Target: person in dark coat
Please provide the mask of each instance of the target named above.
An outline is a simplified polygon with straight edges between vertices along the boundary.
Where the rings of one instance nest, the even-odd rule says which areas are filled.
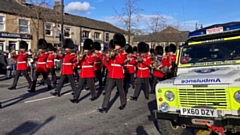
[[[2,74],[6,74],[7,69],[8,67],[8,63],[5,57],[1,51],[0,54],[0,73]]]

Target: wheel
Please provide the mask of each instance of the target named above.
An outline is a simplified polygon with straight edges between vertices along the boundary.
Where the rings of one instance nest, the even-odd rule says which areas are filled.
[[[173,125],[173,123],[171,121],[167,120],[158,120],[158,125],[159,131],[161,135],[181,135],[184,129],[179,126]]]

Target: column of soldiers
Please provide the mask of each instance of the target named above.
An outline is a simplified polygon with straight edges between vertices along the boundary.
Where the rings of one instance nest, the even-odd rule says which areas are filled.
[[[150,52],[149,45],[144,42],[140,42],[137,46],[133,47],[126,43],[125,37],[121,33],[116,33],[110,42],[108,51],[104,53],[101,53],[101,46],[99,42],[94,42],[90,39],[86,39],[83,46],[83,50],[77,53],[74,49],[74,42],[70,39],[65,39],[63,46],[64,50],[57,52],[52,45],[47,43],[45,39],[40,39],[37,44],[39,52],[33,55],[33,59],[36,64],[35,72],[32,81],[27,72],[28,67],[27,62],[28,55],[26,52],[28,44],[24,41],[21,41],[19,54],[11,54],[13,59],[17,60],[17,71],[12,85],[9,89],[11,90],[16,89],[18,79],[21,73],[25,76],[29,84],[30,92],[35,92],[37,79],[40,74],[42,75],[48,86],[46,90],[56,89],[50,94],[60,97],[62,88],[66,79],[70,82],[72,90],[73,98],[69,100],[73,103],[78,103],[82,91],[86,82],[91,92],[91,96],[90,100],[93,101],[98,98],[97,91],[95,85],[95,81],[98,80],[99,84],[98,90],[101,90],[104,85],[104,99],[101,108],[97,109],[99,113],[107,113],[112,89],[117,85],[117,93],[120,97],[120,103],[119,110],[123,110],[126,106],[126,95],[128,91],[129,82],[134,90],[134,94],[130,98],[130,100],[137,101],[141,90],[141,85],[144,84],[144,93],[147,100],[149,99],[149,94],[154,94],[157,82],[173,76],[175,75],[176,67],[176,46],[172,44],[166,47],[164,56],[164,48],[161,46],[157,46],[153,51],[151,48],[151,55]],[[60,73],[60,79],[58,85],[54,66],[54,59],[62,59],[62,67]],[[101,73],[103,66],[106,66],[106,74]],[[53,84],[52,86],[48,76],[51,73]],[[77,76],[77,86],[73,76]],[[150,76],[152,81],[151,89],[150,87]],[[102,82],[103,75],[106,81]],[[78,68],[80,68],[80,72],[78,72]],[[136,84],[135,81],[135,75],[136,77]]]

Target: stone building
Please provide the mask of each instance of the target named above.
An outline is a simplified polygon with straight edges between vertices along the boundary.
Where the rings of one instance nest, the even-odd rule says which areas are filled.
[[[53,9],[38,5],[39,6],[26,3],[26,0],[0,0],[0,6],[1,4],[0,13],[0,50],[9,52],[8,51],[12,49],[19,50],[19,40],[25,40],[29,45],[29,49],[36,50],[38,46],[36,46],[38,38],[44,38],[50,43],[56,47],[60,45],[61,25],[61,7],[60,2],[56,1]],[[112,38],[114,34],[118,32],[124,34],[127,39],[127,32],[109,23],[88,18],[64,13],[64,32],[63,34],[65,38],[72,38],[77,48],[80,49],[83,43],[86,38],[90,38],[101,43],[102,47],[107,46],[109,42]]]

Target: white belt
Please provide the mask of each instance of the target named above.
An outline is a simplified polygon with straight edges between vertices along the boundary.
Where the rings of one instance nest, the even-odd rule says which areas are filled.
[[[61,63],[64,65],[74,65],[71,63]]]
[[[26,61],[21,61],[23,62],[16,62],[20,64],[22,63],[26,63]]]
[[[132,65],[124,65],[127,66],[134,66]]]
[[[91,66],[82,66],[82,68],[92,68],[94,66],[89,65]]]
[[[111,64],[111,66],[115,66],[120,67],[122,66],[119,64]]]
[[[48,62],[52,62],[54,61],[48,60],[46,61]]]
[[[95,64],[99,64],[103,62],[95,62]]]
[[[150,68],[142,68],[138,67],[139,70],[148,70]]]
[[[46,64],[46,62],[37,62],[37,64]]]

